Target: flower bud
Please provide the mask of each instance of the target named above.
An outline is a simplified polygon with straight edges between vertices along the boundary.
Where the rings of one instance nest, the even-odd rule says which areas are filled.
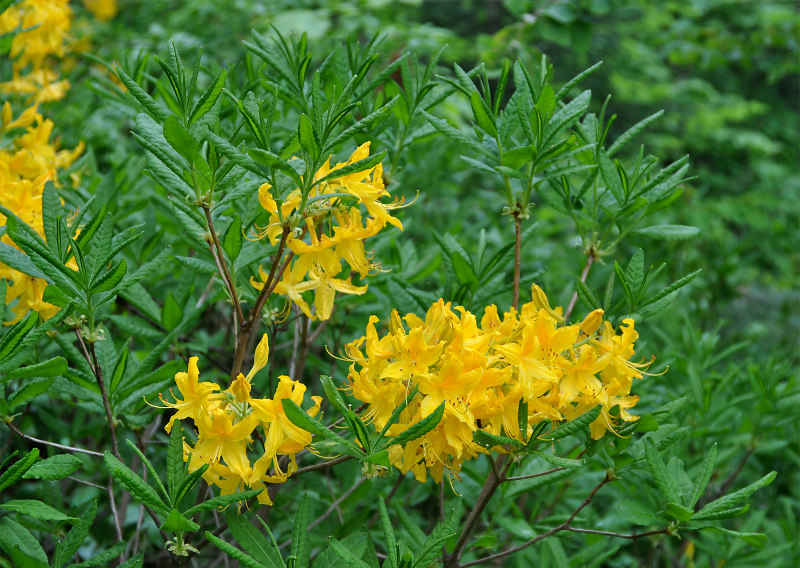
[[[594,334],[599,328],[602,322],[604,311],[601,309],[596,309],[586,316],[580,327],[580,331],[588,336]]]

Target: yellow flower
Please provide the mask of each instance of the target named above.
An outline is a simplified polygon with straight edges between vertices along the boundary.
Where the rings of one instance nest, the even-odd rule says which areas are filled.
[[[181,420],[185,418],[195,418],[211,405],[211,394],[221,389],[216,383],[206,382],[199,382],[198,357],[191,357],[188,366],[188,372],[180,372],[175,375],[175,382],[184,399],[178,399],[173,393],[176,403],[170,403],[161,398],[162,402],[169,408],[173,408],[178,411],[170,419],[164,430],[169,433],[175,420]]]

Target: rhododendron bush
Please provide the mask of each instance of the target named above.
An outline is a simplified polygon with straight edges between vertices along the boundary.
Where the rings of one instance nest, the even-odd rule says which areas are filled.
[[[662,112],[614,128],[614,101],[599,102],[585,85],[609,70],[596,62],[565,82],[546,56],[523,50],[498,62],[445,62],[445,51],[398,49],[396,38],[312,37],[260,21],[242,43],[227,33],[210,38],[210,48],[161,37],[151,53],[125,43],[124,22],[142,17],[132,3],[24,0],[2,3],[2,136],[0,143],[0,414],[3,418],[0,478],[0,566],[367,566],[373,567],[631,564],[642,553],[691,565],[714,541],[758,551],[768,538],[744,515],[751,495],[777,478],[774,470],[745,482],[721,472],[736,451],[716,445],[715,431],[694,432],[677,418],[688,403],[677,385],[685,380],[668,332],[648,323],[671,319],[701,273],[663,255],[665,241],[677,256],[698,228],[664,221],[691,182],[688,156],[656,156],[633,145]],[[687,455],[677,450],[690,435],[698,438]]]

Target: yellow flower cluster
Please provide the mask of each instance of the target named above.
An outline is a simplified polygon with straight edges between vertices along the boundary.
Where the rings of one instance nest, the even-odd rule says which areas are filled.
[[[0,112],[1,125],[0,134],[24,129],[23,133],[16,135],[12,140],[10,149],[0,148],[0,202],[45,238],[42,217],[42,195],[46,181],[56,181],[56,171],[70,166],[85,148],[82,142],[74,151],[59,150],[57,143],[50,142],[53,126],[52,121],[43,118],[37,111],[37,105],[27,108],[15,119],[10,105],[7,101]],[[26,275],[0,262],[0,278],[4,278],[11,283],[6,295],[6,304],[15,303],[12,309],[16,316],[9,324],[16,322],[30,310],[35,310],[46,320],[58,311],[57,307],[42,301],[42,295],[46,284],[43,280]],[[17,247],[7,235],[2,235],[2,242]],[[0,226],[5,226],[5,216],[0,213]]]
[[[615,427],[611,408],[619,407],[619,419],[630,422],[638,418],[626,412],[639,400],[630,394],[632,379],[642,377],[642,368],[648,365],[631,363],[637,333],[632,319],[625,319],[618,335],[599,309],[593,312],[579,325],[562,325],[561,308],[551,308],[543,291],[534,284],[532,300],[518,311],[513,308],[500,317],[494,305],[488,306],[480,321],[466,309],[439,300],[429,309],[424,320],[411,313],[401,319],[396,310],[391,314],[387,335],[380,336],[376,329],[377,317],[371,316],[365,336],[345,346],[351,364],[349,378],[353,396],[367,405],[366,415],[378,430],[384,429],[394,410],[405,401],[411,392],[418,389],[398,420],[387,433],[395,437],[423,419],[445,402],[444,414],[438,426],[420,438],[390,449],[389,459],[403,474],[412,471],[418,480],[425,481],[427,469],[438,483],[447,469],[450,476],[458,475],[463,462],[487,451],[472,440],[476,430],[526,441],[535,425],[545,420],[557,421],[573,419],[601,404],[602,413],[591,425],[591,436],[596,440]],[[528,403],[528,432],[520,432],[518,413],[521,401]]]
[[[106,21],[111,19],[116,15],[118,8],[116,0],[83,0],[83,3],[86,9],[90,11],[95,18],[101,21]]]
[[[259,202],[270,215],[269,223],[258,237],[267,236],[273,244],[277,244],[286,230],[291,230],[286,239],[286,247],[295,255],[291,265],[285,271],[273,291],[287,296],[310,318],[315,317],[301,293],[314,290],[315,316],[322,320],[330,319],[336,293],[363,294],[368,287],[352,285],[350,273],[357,273],[363,278],[378,267],[365,252],[364,240],[375,235],[388,224],[402,229],[401,222],[389,214],[389,210],[398,207],[397,203],[382,203],[379,199],[389,195],[384,186],[382,164],[364,171],[342,175],[314,185],[304,203],[300,189],[293,190],[279,206],[272,195],[270,184],[263,184],[259,189]],[[315,173],[314,180],[318,181],[353,163],[368,157],[370,142],[358,147],[346,162],[330,166],[330,159]],[[261,281],[251,278],[251,284],[260,291],[269,277],[260,267],[259,274]],[[345,278],[339,278],[343,260],[347,264]],[[368,216],[363,217],[358,204],[365,205]]]
[[[166,406],[176,410],[166,427],[167,432],[171,431],[174,421],[191,417],[197,430],[197,441],[193,447],[184,441],[185,459],[189,460],[189,467],[192,472],[205,464],[211,465],[203,475],[207,483],[220,487],[223,495],[233,493],[245,487],[256,489],[265,487],[265,483],[283,483],[296,468],[295,455],[311,443],[311,434],[297,427],[286,417],[281,403],[282,399],[290,399],[298,405],[303,403],[306,386],[285,376],[280,376],[274,399],[252,399],[250,379],[267,364],[269,352],[267,336],[265,334],[256,349],[254,365],[246,377],[240,373],[228,389],[222,390],[217,383],[199,381],[198,357],[189,358],[188,372],[179,372],[174,377],[183,400],[174,395],[176,402],[172,403],[162,400]],[[321,397],[313,396],[314,406],[306,411],[313,417],[319,412]],[[258,497],[260,504],[272,505],[266,489]],[[281,470],[280,456],[289,456],[290,462],[286,471]],[[248,454],[249,450],[258,453],[262,454],[252,464]],[[268,474],[271,466],[274,472]]]
[[[59,79],[59,74],[52,66],[52,57],[63,57],[72,15],[68,0],[22,0],[6,9],[0,16],[0,35],[22,29],[12,40],[10,56],[16,58],[13,64],[13,80],[0,84],[0,91],[32,96],[37,103],[62,99],[69,88],[69,82],[65,79]]]

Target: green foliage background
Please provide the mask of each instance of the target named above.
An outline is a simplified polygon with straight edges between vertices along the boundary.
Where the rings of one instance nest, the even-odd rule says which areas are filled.
[[[568,535],[510,558],[507,565],[614,566],[782,566],[799,559],[800,472],[800,370],[800,178],[798,171],[800,80],[800,17],[793,2],[597,0],[570,1],[507,0],[502,2],[383,0],[257,2],[248,0],[188,2],[121,0],[119,16],[105,24],[93,23],[91,54],[134,70],[144,53],[164,53],[170,38],[189,62],[203,45],[205,85],[225,65],[235,85],[245,86],[252,59],[243,60],[241,41],[273,24],[282,32],[307,32],[312,53],[321,58],[345,35],[367,41],[378,31],[388,34],[380,50],[388,60],[409,47],[424,63],[448,43],[439,65],[446,71],[455,61],[467,70],[482,60],[494,81],[506,56],[535,64],[544,52],[554,64],[556,85],[602,59],[603,67],[582,84],[593,91],[592,110],[599,113],[605,94],[610,92],[611,139],[645,117],[665,108],[665,115],[623,151],[634,158],[641,144],[668,163],[690,153],[693,176],[676,205],[663,212],[657,222],[700,227],[700,234],[690,241],[653,241],[645,234],[634,234],[624,242],[617,258],[630,259],[639,247],[646,248],[646,266],[669,261],[658,282],[663,286],[697,269],[704,270],[669,309],[641,325],[637,353],[656,353],[663,376],[649,377],[637,387],[640,415],[685,396],[660,439],[675,437],[669,466],[677,473],[679,457],[693,479],[713,442],[720,451],[711,488],[739,488],[776,469],[777,481],[752,497],[750,513],[725,525],[740,532],[766,532],[770,545],[760,550],[722,534],[684,535],[683,540],[609,541],[596,536]],[[387,305],[414,312],[434,298],[457,294],[444,276],[442,252],[433,235],[453,235],[469,254],[477,254],[481,236],[490,250],[508,243],[513,230],[497,198],[496,179],[464,165],[458,145],[430,132],[400,157],[392,177],[393,193],[419,199],[400,214],[406,232],[376,239],[373,245],[387,272],[370,283],[370,293],[339,310],[310,358],[305,377],[346,375],[346,366],[326,355],[361,334],[369,313],[387,317]],[[90,150],[76,167],[86,175],[77,194],[65,196],[70,207],[94,194],[107,205],[120,229],[147,221],[146,237],[133,246],[130,262],[141,265],[168,242],[182,255],[188,246],[172,228],[164,196],[152,190],[155,181],[141,175],[144,155],[130,135],[137,111],[108,95],[110,74],[99,62],[77,56],[68,100],[48,107],[67,148],[84,139]],[[537,226],[524,237],[522,262],[524,282],[538,281],[555,305],[567,305],[585,258],[566,218],[556,213],[544,196],[534,196]],[[138,332],[150,341],[134,346],[140,361],[169,330],[178,330],[169,355],[177,360],[201,352],[225,374],[228,355],[213,348],[226,342],[221,313],[197,326],[196,314],[180,313]],[[503,530],[485,531],[477,548],[489,553],[512,537],[525,540],[532,520],[549,506],[548,485],[531,482],[514,486],[492,517]],[[636,491],[638,471],[627,481],[610,486],[585,513],[586,526],[613,531],[646,514],[650,493]],[[51,432],[69,431],[73,440],[103,428],[103,416],[85,402],[70,417],[31,411],[25,430],[44,438]],[[387,495],[392,481],[371,480],[361,485],[339,505],[348,514],[333,536],[345,538],[372,517],[376,495]],[[414,525],[429,533],[437,513],[437,487],[414,485],[402,499],[408,518],[401,529],[417,540]],[[159,298],[198,298],[205,284],[180,277],[180,266],[174,262],[158,275]],[[477,462],[466,467],[457,488],[466,504],[475,498],[488,466]],[[468,101],[451,96],[436,113],[469,130],[472,117]],[[329,480],[334,496],[343,494],[360,467],[352,462],[335,470]],[[554,515],[573,509],[595,483],[577,475],[568,485],[571,497]],[[160,412],[138,410],[124,418],[139,438]],[[285,371],[292,345],[274,346],[269,380]],[[314,495],[319,510],[329,495],[310,480],[300,479],[290,491]],[[129,332],[119,314],[144,310],[125,295],[125,302],[110,318],[122,338]],[[98,494],[91,487],[80,487],[63,506],[76,512]],[[615,267],[601,264],[590,273],[589,287],[601,293]],[[294,510],[278,506],[270,512],[269,525],[291,527]],[[92,533],[95,543],[112,542],[110,520],[98,519]],[[418,291],[419,298],[398,295],[398,276]],[[102,356],[113,369],[117,351],[101,342]],[[162,367],[161,381],[174,375],[178,364]],[[508,306],[509,291],[488,301]],[[534,511],[533,518],[522,518],[522,503]],[[686,553],[691,540],[695,558]],[[271,385],[255,384],[264,393]]]

